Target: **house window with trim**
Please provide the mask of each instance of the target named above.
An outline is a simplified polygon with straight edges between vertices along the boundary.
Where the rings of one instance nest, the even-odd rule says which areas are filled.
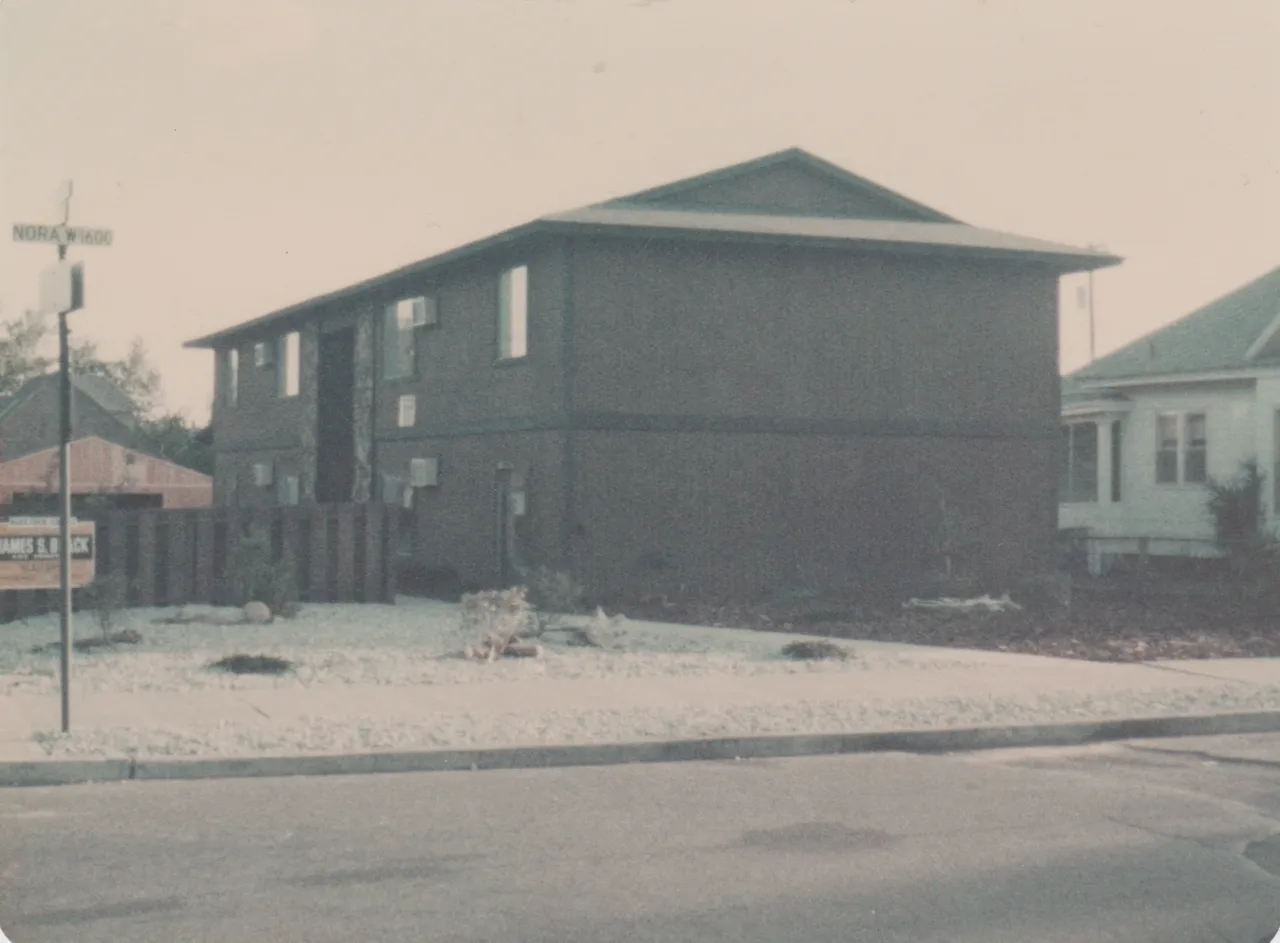
[[[398,380],[415,376],[419,368],[420,330],[437,324],[437,303],[430,295],[398,300],[384,309],[382,329],[382,375],[384,380]]]
[[[1064,503],[1077,503],[1096,502],[1098,498],[1098,425],[1093,422],[1080,422],[1062,426],[1063,443],[1061,453],[1062,464],[1060,472],[1060,501]]]
[[[238,401],[239,375],[239,351],[233,348],[222,351],[221,360],[222,373],[221,380],[222,403],[225,408],[235,408]]]
[[[1204,413],[1179,414],[1170,413],[1157,416],[1156,469],[1156,484],[1200,484],[1207,482],[1207,421]]]
[[[498,360],[503,361],[518,360],[528,356],[528,311],[529,305],[528,282],[528,266],[522,265],[507,270],[501,274],[499,289],[498,332]]]
[[[297,396],[300,390],[300,336],[298,332],[291,332],[278,341],[280,349],[277,359],[277,393],[282,399]]]

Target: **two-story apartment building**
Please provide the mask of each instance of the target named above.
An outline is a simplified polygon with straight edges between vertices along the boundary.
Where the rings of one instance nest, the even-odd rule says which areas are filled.
[[[1009,579],[1052,566],[1056,518],[1058,280],[1062,274],[1117,264],[1115,256],[972,227],[795,149],[626,197],[552,216],[192,341],[217,353],[216,486],[224,503],[403,500],[415,507],[421,563],[453,567],[469,581],[503,583],[519,562],[570,568],[597,594],[680,588],[745,594],[770,586],[844,586],[928,566],[942,496],[973,520],[972,570]]]

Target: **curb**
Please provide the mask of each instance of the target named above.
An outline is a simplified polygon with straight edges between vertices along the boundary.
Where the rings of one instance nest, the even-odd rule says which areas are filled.
[[[67,785],[98,782],[306,776],[556,768],[651,763],[808,757],[886,752],[933,754],[1014,748],[1077,746],[1119,740],[1280,732],[1280,710],[1250,713],[1142,718],[1095,722],[817,735],[788,735],[589,745],[353,754],[183,760],[120,759],[16,762],[0,763],[0,787]]]

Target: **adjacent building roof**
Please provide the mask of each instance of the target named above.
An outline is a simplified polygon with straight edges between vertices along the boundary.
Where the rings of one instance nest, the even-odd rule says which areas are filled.
[[[1073,373],[1066,379],[1077,384],[1103,381],[1245,370],[1280,363],[1280,266],[1229,294]]]
[[[84,374],[72,373],[72,383],[77,390],[94,401],[106,411],[115,415],[128,425],[132,426],[135,408],[128,396],[116,385],[107,379],[94,374]],[[0,398],[0,420],[10,414],[43,388],[56,387],[59,381],[59,374],[55,372],[35,377],[28,381],[12,395]]]
[[[860,177],[795,147],[781,152],[580,209],[546,216],[527,224],[189,342],[186,347],[213,348],[235,337],[243,337],[397,280],[429,272],[538,235],[642,234],[656,236],[850,247],[897,252],[909,251],[1040,262],[1063,272],[1088,271],[1120,263],[1119,257],[1105,253],[973,227]]]

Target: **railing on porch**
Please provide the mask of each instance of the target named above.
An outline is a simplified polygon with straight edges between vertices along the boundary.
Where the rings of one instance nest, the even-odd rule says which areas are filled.
[[[96,573],[99,578],[122,574],[127,587],[127,605],[140,607],[197,604],[227,604],[226,579],[235,542],[256,529],[269,537],[273,561],[292,555],[300,600],[307,602],[392,602],[396,595],[395,564],[399,547],[400,508],[381,504],[333,504],[307,507],[211,508],[192,510],[113,510],[86,512],[80,517],[96,521]],[[56,590],[14,591],[0,591],[0,623],[57,610]],[[0,506],[0,517],[20,513]]]

